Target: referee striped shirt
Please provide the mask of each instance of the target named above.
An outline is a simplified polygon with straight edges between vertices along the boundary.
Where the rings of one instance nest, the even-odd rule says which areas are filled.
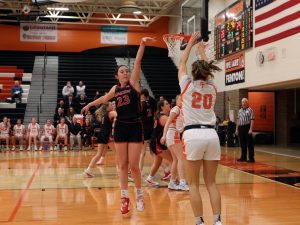
[[[251,123],[251,120],[254,120],[254,114],[253,110],[249,107],[245,108],[241,108],[238,113],[238,118],[239,126],[242,126],[247,125]]]

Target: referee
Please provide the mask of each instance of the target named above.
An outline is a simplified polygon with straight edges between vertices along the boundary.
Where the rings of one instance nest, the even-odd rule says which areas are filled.
[[[239,111],[238,113],[238,117],[236,129],[236,133],[239,137],[241,149],[241,157],[236,161],[243,162],[255,163],[254,154],[254,149],[252,133],[254,124],[254,114],[253,110],[249,107],[247,98],[243,98],[242,101],[242,107]],[[248,161],[247,158],[247,147],[248,149]]]

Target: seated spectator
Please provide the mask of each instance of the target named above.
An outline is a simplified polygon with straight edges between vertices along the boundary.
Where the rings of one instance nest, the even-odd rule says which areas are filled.
[[[25,133],[26,131],[25,127],[22,123],[22,121],[21,119],[17,119],[17,123],[13,128],[13,136],[12,141],[13,145],[12,150],[15,150],[16,142],[17,140],[19,144],[19,150],[22,151],[23,151],[23,145],[25,137]]]
[[[53,149],[53,141],[55,133],[55,129],[50,119],[47,119],[46,122],[45,126],[44,124],[44,129],[42,135],[41,134],[41,139],[40,150],[43,150],[45,139],[48,139],[49,144],[50,148],[50,151],[54,150]]]
[[[40,134],[40,127],[38,123],[36,123],[36,119],[34,116],[31,120],[31,122],[28,126],[27,136],[28,142],[28,146],[27,151],[33,150],[36,151],[38,150],[37,145],[37,139],[39,138]],[[34,144],[34,148],[31,148],[31,145],[33,139]]]
[[[85,116],[86,117],[84,118],[89,120],[92,125],[94,121],[94,115],[91,113],[90,109],[87,113],[87,115]]]
[[[77,103],[77,112],[80,112],[83,107],[87,105],[87,102],[84,95],[80,95],[80,97]]]
[[[3,118],[3,122],[0,123],[0,141],[2,141],[2,140],[6,142],[6,148],[5,150],[9,151],[9,133],[11,125],[7,117],[5,115]]]
[[[77,106],[76,102],[73,97],[73,95],[69,95],[67,101],[65,101],[65,109],[67,113],[69,111],[67,110],[71,107],[73,107],[77,114],[79,112],[76,107]]]
[[[93,100],[99,99],[97,98],[101,97],[100,92],[98,91],[96,91],[95,98],[94,96]]]
[[[75,114],[75,111],[73,107],[70,107],[68,110],[66,117],[65,115],[66,121],[66,122],[69,126],[72,122],[72,120]]]
[[[15,81],[15,85],[12,87],[11,92],[12,102],[21,103],[22,101],[22,96],[23,90],[19,83],[19,81]]]
[[[58,123],[59,125],[60,119],[60,118],[64,118],[65,117],[64,110],[62,108],[58,108],[58,109],[54,116],[54,126],[56,127]]]
[[[79,95],[84,95],[84,98],[86,98],[86,87],[83,83],[83,81],[79,81],[79,85],[76,86],[76,99],[77,99],[81,96]]]
[[[159,99],[159,101],[164,101],[165,99],[165,97],[164,96],[160,96]]]
[[[74,117],[73,116],[71,124],[69,125],[70,139],[70,149],[72,150],[74,149],[75,137],[76,139],[80,150],[81,146],[81,127],[79,123],[77,123],[77,119]]]
[[[90,147],[91,145],[92,138],[94,131],[94,130],[89,120],[90,119],[85,119],[85,122],[82,128],[82,133],[81,133],[83,140],[83,145],[86,147]]]
[[[72,86],[70,81],[68,81],[64,87],[63,86],[62,93],[63,97],[65,101],[66,102],[68,98],[69,95],[72,95],[73,97],[74,92],[74,88]]]
[[[65,123],[65,119],[64,118],[60,118],[60,122],[57,126],[56,128],[56,132],[57,134],[55,143],[56,145],[54,149],[55,151],[60,149],[58,145],[60,140],[63,140],[64,142],[64,150],[67,151],[68,137],[68,132],[69,134],[68,127]]]
[[[67,112],[66,107],[64,100],[60,100],[57,105],[55,111],[56,113],[59,107],[63,109],[64,109],[64,114],[68,113]]]

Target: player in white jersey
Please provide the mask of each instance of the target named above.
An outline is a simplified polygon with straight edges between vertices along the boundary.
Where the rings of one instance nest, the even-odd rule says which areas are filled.
[[[7,117],[3,117],[3,122],[0,123],[0,141],[4,140],[6,143],[6,148],[5,150],[9,151],[9,134],[10,128],[11,126],[9,121]]]
[[[212,81],[214,71],[220,71],[220,68],[208,62],[205,52],[205,43],[201,42],[198,45],[200,33],[194,33],[190,39],[187,46],[182,55],[179,64],[178,78],[181,90],[183,118],[184,123],[183,144],[183,149],[186,177],[190,187],[190,192],[191,203],[197,225],[204,225],[202,201],[199,190],[199,176],[201,167],[203,164],[203,176],[209,195],[214,217],[213,222],[214,225],[221,225],[221,197],[215,182],[216,173],[221,153],[219,139],[214,127],[216,120],[214,109],[217,93],[216,89]],[[196,44],[200,56],[202,60],[196,60],[192,65],[192,72],[191,77],[187,75],[187,63],[192,47]]]
[[[32,139],[34,143],[34,147],[33,150],[37,151],[37,139],[39,138],[40,134],[40,127],[38,123],[36,123],[36,118],[34,117],[32,117],[31,122],[28,126],[27,136],[28,142],[28,146],[27,151],[31,150]]]
[[[24,124],[23,126],[22,121],[21,119],[17,119],[17,123],[13,128],[13,134],[12,141],[13,145],[12,150],[15,150],[16,142],[17,140],[19,144],[19,150],[21,151],[23,150],[23,146],[25,135],[26,130]]]
[[[177,97],[176,95],[176,106],[173,107],[170,112],[169,117],[165,125],[163,135],[160,141],[162,145],[163,144],[167,143],[166,144],[172,155],[173,160],[172,163],[172,167],[178,168],[177,169],[178,175],[180,181],[178,185],[176,179],[172,181],[172,176],[169,185],[175,187],[174,189],[185,191],[186,191],[190,190],[186,182],[184,173],[184,169],[182,153],[182,146],[180,138],[180,136],[183,131],[183,120],[181,110],[181,99],[179,94]]]
[[[47,139],[49,142],[50,150],[53,150],[53,139],[55,132],[55,128],[52,124],[51,120],[49,119],[47,119],[46,124],[44,126],[43,132],[41,136],[41,138],[40,149],[38,150],[43,150],[44,142]]]
[[[60,122],[57,126],[56,129],[57,134],[55,143],[56,145],[54,150],[59,150],[59,148],[58,144],[59,140],[63,139],[64,141],[64,148],[65,152],[67,150],[68,138],[68,127],[66,123],[65,125],[65,120],[66,119],[62,118],[61,117]]]

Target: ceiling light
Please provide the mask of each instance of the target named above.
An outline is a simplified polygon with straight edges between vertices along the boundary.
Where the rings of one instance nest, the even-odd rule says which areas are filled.
[[[69,8],[63,7],[47,7],[47,10],[56,11],[69,11]]]
[[[132,12],[137,15],[142,14],[142,11],[139,10],[137,11]]]
[[[122,0],[122,2],[119,8],[117,9],[121,12],[126,13],[133,13],[139,11],[141,11],[141,8],[137,5],[135,1]]]

